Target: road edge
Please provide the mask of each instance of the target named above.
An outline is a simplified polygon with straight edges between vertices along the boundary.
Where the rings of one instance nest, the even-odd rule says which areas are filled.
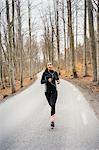
[[[9,95],[1,100],[0,103],[1,104],[7,101],[11,98],[18,94],[19,94],[23,91],[30,87],[31,85],[35,83],[38,78],[37,75],[34,80],[32,80],[30,84],[21,88],[17,91],[14,93]]]
[[[80,89],[81,94],[82,93],[86,100],[89,104],[93,110],[98,120],[99,120],[99,102],[97,102],[97,97],[91,90],[84,86],[78,85],[80,84],[75,82],[71,79],[63,78],[62,79],[67,81],[74,85],[79,91]]]

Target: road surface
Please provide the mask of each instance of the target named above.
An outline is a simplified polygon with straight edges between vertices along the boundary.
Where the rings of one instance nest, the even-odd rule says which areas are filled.
[[[50,120],[49,122],[50,114],[50,108],[45,98],[44,93],[44,85],[40,85],[41,72],[38,76],[38,80],[35,83],[25,90],[18,94],[10,98],[5,102],[0,104],[0,150],[99,150],[99,121],[96,117],[93,111],[83,96],[77,88],[69,82],[62,80],[60,85],[58,85],[58,98],[56,108],[56,120],[55,124],[56,126],[54,130],[50,129]]]

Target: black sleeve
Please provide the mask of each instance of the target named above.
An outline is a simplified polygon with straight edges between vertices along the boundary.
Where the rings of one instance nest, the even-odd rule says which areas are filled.
[[[58,80],[59,80],[59,76],[57,72],[55,72],[55,79]]]
[[[46,77],[44,72],[41,79],[41,84],[43,84],[47,82]]]

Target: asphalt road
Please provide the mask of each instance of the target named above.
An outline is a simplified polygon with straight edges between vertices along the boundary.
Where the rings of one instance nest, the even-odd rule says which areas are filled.
[[[25,90],[18,94],[10,98],[5,102],[0,104],[0,150],[99,150],[99,121],[96,117],[92,109],[79,90],[69,82],[62,80],[60,85],[58,85],[58,98],[56,108],[56,116],[55,129],[50,129],[50,108],[45,97],[44,92],[44,85],[40,85],[40,80],[41,74],[39,74],[38,79],[35,83]]]

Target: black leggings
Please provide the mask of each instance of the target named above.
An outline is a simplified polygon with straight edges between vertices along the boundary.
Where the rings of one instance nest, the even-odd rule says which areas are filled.
[[[51,116],[55,114],[55,106],[57,98],[57,91],[56,91],[52,93],[50,92],[51,93],[45,92],[45,95],[49,104],[51,107]]]

